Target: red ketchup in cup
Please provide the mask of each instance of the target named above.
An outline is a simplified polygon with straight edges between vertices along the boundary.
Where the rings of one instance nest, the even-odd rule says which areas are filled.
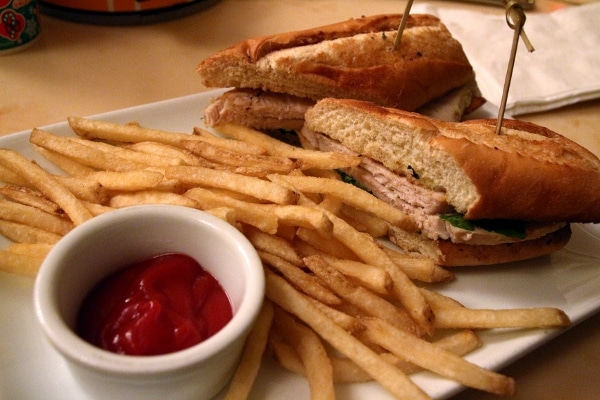
[[[77,332],[83,339],[103,349],[120,354],[145,356],[165,354],[185,349],[206,340],[226,325],[232,319],[232,307],[227,295],[217,280],[211,275],[194,259],[184,254],[176,253],[164,253],[133,264],[108,277],[95,286],[87,296],[78,315]]]

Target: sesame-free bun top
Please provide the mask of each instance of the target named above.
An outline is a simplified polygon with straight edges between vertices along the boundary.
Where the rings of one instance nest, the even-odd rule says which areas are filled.
[[[443,122],[412,113],[378,106],[368,102],[342,99],[323,99],[307,112],[305,128],[324,134],[338,141],[355,152],[378,161],[394,172],[406,175],[414,171],[419,177],[418,182],[425,187],[445,191],[448,202],[468,219],[507,219],[546,222],[600,222],[600,160],[586,149],[555,132],[534,124],[516,120],[505,120],[500,134],[496,134],[496,120],[474,120],[466,122]]]
[[[208,87],[231,87],[260,89],[318,100],[327,97],[360,99],[386,106],[409,110],[414,110],[428,102],[474,79],[474,72],[459,42],[455,40],[445,26],[435,16],[414,14],[409,16],[400,45],[395,50],[393,45],[402,15],[379,15],[349,20],[325,26],[298,31],[253,38],[238,43],[202,61],[197,69],[204,85]]]

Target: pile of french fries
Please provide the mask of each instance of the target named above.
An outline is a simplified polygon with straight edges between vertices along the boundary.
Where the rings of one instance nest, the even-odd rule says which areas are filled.
[[[30,142],[38,152],[63,172],[52,173],[13,150],[0,148],[0,233],[13,242],[0,252],[0,270],[34,276],[48,251],[64,234],[92,217],[115,209],[142,204],[172,204],[202,209],[223,219],[239,229],[253,243],[263,261],[266,280],[266,298],[228,392],[227,400],[247,399],[264,356],[272,356],[285,368],[306,378],[312,399],[335,399],[335,383],[376,381],[399,399],[425,399],[429,396],[409,378],[411,374],[425,369],[466,386],[501,395],[511,395],[516,388],[513,379],[475,365],[461,357],[482,345],[474,330],[496,328],[544,328],[566,326],[570,321],[562,311],[552,308],[494,310],[470,309],[430,288],[453,279],[453,273],[426,259],[413,258],[377,239],[385,238],[391,224],[410,230],[417,229],[408,216],[353,185],[343,182],[334,170],[359,164],[359,157],[293,147],[260,132],[232,124],[217,127],[218,135],[196,127],[192,135],[145,128],[136,123],[120,124],[73,117],[67,120],[75,135],[66,138],[38,129],[31,131]]]

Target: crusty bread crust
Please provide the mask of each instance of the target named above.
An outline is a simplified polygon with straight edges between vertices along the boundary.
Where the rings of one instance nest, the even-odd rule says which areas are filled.
[[[236,44],[202,61],[197,70],[204,84],[209,87],[227,87],[254,88],[309,98],[316,100],[326,97],[362,99],[386,106],[409,110],[414,110],[431,100],[467,83],[474,78],[474,72],[460,44],[436,17],[429,15],[410,15],[399,48],[393,49],[395,35],[402,15],[379,15],[345,21],[340,23],[299,31],[250,39]]]
[[[391,241],[414,256],[432,259],[438,265],[449,267],[491,265],[526,260],[550,254],[563,248],[571,238],[571,227],[567,225],[559,230],[537,239],[513,243],[494,245],[478,245],[458,244],[445,240],[431,240],[419,235],[406,232],[391,226],[389,237]]]
[[[323,99],[307,112],[305,126],[339,141],[356,152],[379,161],[396,173],[406,174],[408,165],[420,176],[418,182],[426,187],[444,189],[450,204],[469,219],[513,219],[544,222],[600,222],[600,160],[584,148],[557,133],[530,123],[506,119],[501,134],[495,134],[495,121],[488,120],[453,123],[434,120],[418,114],[380,107],[370,103],[352,100]]]

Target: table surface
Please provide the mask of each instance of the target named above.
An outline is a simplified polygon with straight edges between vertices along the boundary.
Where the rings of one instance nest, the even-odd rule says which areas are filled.
[[[208,90],[199,81],[194,68],[202,59],[238,41],[249,37],[316,26],[362,15],[402,12],[405,3],[391,0],[253,0],[222,0],[209,8],[184,18],[150,25],[128,26],[103,26],[82,24],[41,16],[42,34],[38,41],[23,51],[0,57],[0,136],[65,120],[68,115],[85,116],[182,96]],[[600,392],[600,315],[596,315],[508,367],[503,372],[517,379],[518,391],[514,399],[591,399]],[[548,127],[572,139],[600,156],[600,99],[556,110],[519,117]],[[436,6],[476,9],[491,13],[504,13],[501,7],[435,1]],[[547,12],[565,5],[549,0],[537,0],[536,12]],[[497,398],[468,389],[454,398],[458,400]]]

